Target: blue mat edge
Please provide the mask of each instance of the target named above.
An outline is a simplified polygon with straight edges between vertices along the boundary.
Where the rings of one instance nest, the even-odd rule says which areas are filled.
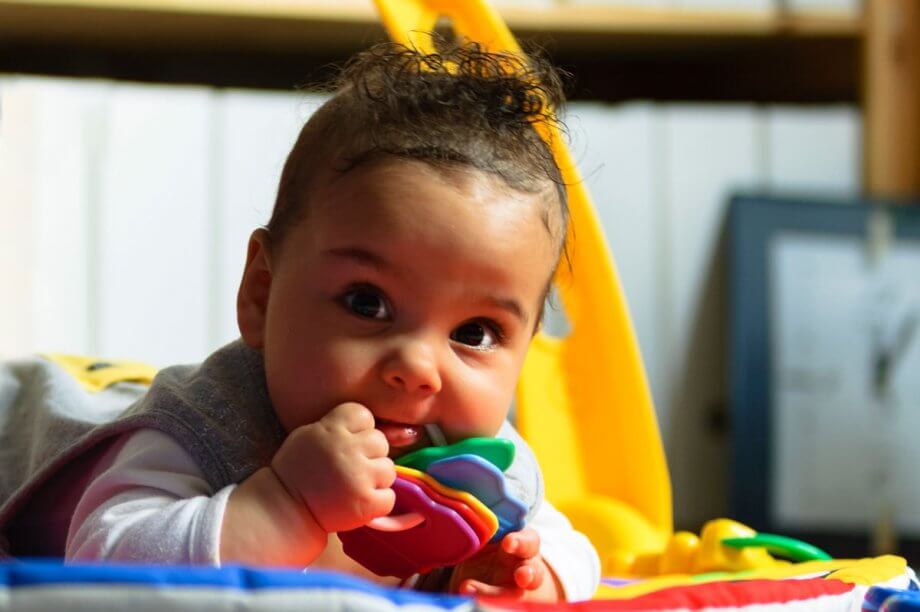
[[[245,591],[280,590],[313,590],[320,589],[349,590],[383,598],[399,605],[421,603],[449,609],[471,604],[472,598],[456,595],[422,593],[377,585],[363,579],[335,572],[264,568],[232,565],[218,568],[194,566],[169,566],[97,563],[65,564],[58,560],[13,560],[0,562],[0,587],[15,588],[72,584],[91,585],[147,585],[153,588],[221,588]]]

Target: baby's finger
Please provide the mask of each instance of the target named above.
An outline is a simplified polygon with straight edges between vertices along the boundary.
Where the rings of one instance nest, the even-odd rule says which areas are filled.
[[[371,471],[375,489],[390,489],[395,481],[397,474],[393,460],[387,457],[383,457],[371,460]]]
[[[389,449],[389,444],[385,435],[379,429],[369,429],[355,434],[359,437],[361,446],[366,456],[372,459],[388,457]]]
[[[531,559],[539,553],[540,545],[539,535],[532,529],[527,528],[518,532],[512,532],[503,538],[501,545],[503,551],[508,554],[523,559]]]
[[[502,587],[485,583],[477,580],[469,579],[462,581],[457,592],[462,595],[498,597],[503,597],[519,599],[523,596],[523,590],[516,588]]]
[[[396,492],[391,489],[374,489],[367,491],[362,491],[358,496],[353,499],[354,509],[354,513],[362,525],[368,521],[372,520],[380,516],[385,516],[393,511],[393,507],[396,503]]]
[[[541,586],[545,578],[545,570],[542,563],[534,563],[530,562],[516,568],[514,572],[514,580],[516,585],[520,588],[526,590],[536,590]]]
[[[375,424],[373,415],[368,408],[355,402],[346,402],[337,406],[323,418],[330,418],[337,422],[341,423],[349,432],[356,433],[373,429]]]
[[[392,511],[395,504],[395,493],[393,489],[389,488],[382,488],[374,491],[369,494],[366,508],[367,514],[366,519],[371,520],[375,518],[388,515]]]

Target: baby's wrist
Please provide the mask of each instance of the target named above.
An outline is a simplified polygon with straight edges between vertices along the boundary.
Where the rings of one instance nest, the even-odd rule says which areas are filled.
[[[316,517],[306,501],[303,497],[294,493],[281,476],[276,471],[273,466],[269,466],[268,470],[271,474],[274,481],[277,487],[277,494],[284,499],[284,503],[292,513],[296,516],[298,521],[311,535],[320,536],[325,540],[329,533],[321,524]]]
[[[298,500],[293,497],[271,468],[262,468],[241,483],[231,496],[225,517],[221,539],[221,560],[273,565],[306,566],[322,553],[327,543],[327,533],[321,528],[307,508]]]

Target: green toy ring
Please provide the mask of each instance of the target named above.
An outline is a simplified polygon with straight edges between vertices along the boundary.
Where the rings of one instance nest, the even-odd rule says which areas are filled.
[[[778,535],[761,533],[750,537],[726,538],[720,541],[724,545],[740,549],[752,547],[760,547],[777,556],[796,562],[823,560],[821,561],[832,560],[831,556],[819,548],[805,542],[792,538]]]

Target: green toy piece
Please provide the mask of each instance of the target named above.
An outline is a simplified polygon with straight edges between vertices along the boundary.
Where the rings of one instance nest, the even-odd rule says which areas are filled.
[[[760,533],[754,536],[748,537],[726,538],[721,540],[721,544],[736,548],[761,547],[766,549],[771,554],[797,562],[820,560],[832,560],[831,556],[819,548],[807,543],[793,538],[771,534]]]
[[[503,472],[511,465],[515,452],[514,444],[510,440],[480,437],[466,439],[451,445],[426,447],[407,454],[396,459],[395,464],[412,468],[424,472],[431,463],[443,459],[465,454],[477,455],[490,463]]]

